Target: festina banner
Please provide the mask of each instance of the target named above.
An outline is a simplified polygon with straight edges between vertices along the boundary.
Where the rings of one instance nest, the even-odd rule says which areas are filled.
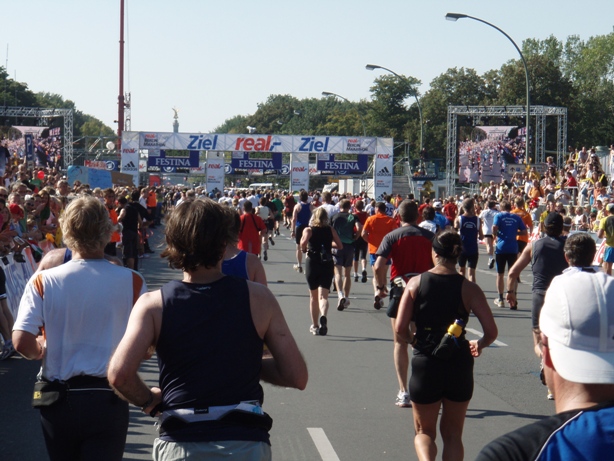
[[[364,173],[368,168],[368,155],[357,155],[355,160],[345,160],[337,159],[334,154],[318,154],[317,159],[317,168],[321,171],[330,171],[338,173],[342,175]]]
[[[233,168],[242,169],[240,168],[270,170],[278,170],[282,168],[282,153],[271,153],[270,158],[250,158],[249,152],[232,152],[232,164]]]
[[[309,184],[309,153],[291,153],[290,176],[290,191],[295,192],[302,190],[300,189],[308,190]]]
[[[353,154],[368,154],[373,155],[383,148],[392,150],[392,141],[389,146],[380,142],[382,138],[366,137],[312,136],[268,135],[247,134],[243,135],[233,134],[200,134],[157,132],[124,132],[127,136],[132,133],[138,137],[140,149],[206,150],[232,152],[275,152]]]
[[[378,152],[375,156],[374,163],[374,194],[377,200],[381,200],[384,193],[389,195],[392,193],[393,171],[392,139],[387,138],[385,139],[378,139],[378,141],[386,145],[380,149],[378,145]]]
[[[160,150],[153,150],[149,151],[148,160],[148,167],[156,167],[161,168],[168,167],[189,169],[190,168],[199,168],[199,151],[187,151],[183,150],[166,152],[167,150],[162,149]]]
[[[139,184],[139,147],[140,149],[139,140],[139,132],[122,132],[121,155],[121,172],[127,174],[132,175],[133,185],[136,186]]]
[[[206,184],[206,188],[209,192],[217,189],[223,192],[224,184],[224,152],[210,151],[207,154]]]

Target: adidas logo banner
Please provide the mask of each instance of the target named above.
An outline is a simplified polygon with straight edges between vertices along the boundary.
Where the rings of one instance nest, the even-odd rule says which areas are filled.
[[[126,136],[122,136],[121,155],[121,172],[132,176],[134,186],[138,186],[139,166],[139,137],[127,136],[129,134],[125,132]]]
[[[390,144],[387,146],[378,146],[378,153],[374,155],[373,182],[374,180],[374,196],[379,197],[385,194],[392,194],[393,174],[393,164],[392,141],[391,139],[377,139],[383,144]]]

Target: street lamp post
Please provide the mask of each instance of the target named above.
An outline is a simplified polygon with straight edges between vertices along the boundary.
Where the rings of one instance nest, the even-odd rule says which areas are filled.
[[[418,108],[419,112],[420,126],[420,153],[423,149],[423,119],[421,107],[415,88],[414,89],[414,95]],[[409,83],[413,87],[407,78],[385,67],[377,65],[368,64],[364,67],[368,70],[372,71],[376,69],[381,69],[386,71]]]
[[[329,97],[329,96],[336,97],[345,101],[349,103],[351,102],[346,98],[338,94],[324,91],[323,93],[322,91],[322,96]],[[366,137],[366,130],[363,118],[359,110],[357,108],[357,112],[359,116],[363,129],[363,137]]]
[[[508,34],[498,27],[486,21],[479,18],[464,14],[454,13],[446,13],[445,19],[454,22],[460,19],[468,18],[485,24],[495,29],[504,35],[514,46],[519,54],[524,66],[526,83],[526,124],[527,154],[525,161],[528,160],[530,152],[530,80],[526,61],[519,47]]]

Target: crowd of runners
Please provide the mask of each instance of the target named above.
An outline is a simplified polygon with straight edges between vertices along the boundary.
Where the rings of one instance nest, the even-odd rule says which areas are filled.
[[[92,200],[108,213],[110,240],[102,249],[106,260],[138,272],[139,260],[154,252],[147,242],[152,232],[177,210],[192,209],[218,217],[215,228],[224,238],[221,273],[266,285],[266,264],[283,227],[297,245],[292,268],[305,276],[309,297],[310,332],[315,336],[328,335],[329,294],[337,292],[336,308],[340,311],[350,308],[352,283],[372,283],[374,310],[385,308],[391,323],[394,362],[399,389],[394,402],[398,407],[413,407],[416,430],[416,449],[422,460],[431,458],[439,412],[443,404],[442,431],[444,443],[462,447],[462,430],[448,422],[463,420],[473,390],[473,358],[497,338],[497,326],[482,290],[475,284],[481,243],[489,256],[482,268],[496,271],[496,307],[517,310],[516,288],[522,271],[530,262],[533,274],[532,323],[536,355],[542,360],[543,349],[540,317],[550,283],[570,267],[587,272],[600,272],[593,264],[599,239],[603,239],[603,251],[596,256],[609,276],[614,258],[614,190],[595,156],[572,155],[563,170],[557,170],[552,162],[542,175],[531,169],[516,174],[512,180],[482,185],[479,191],[445,197],[416,199],[413,195],[385,195],[376,200],[366,192],[356,194],[335,192],[234,189],[207,191],[202,187],[167,186],[91,188],[88,184],[70,183],[52,167],[29,168],[22,161],[7,165],[0,191],[0,252],[12,255],[16,265],[23,261],[22,251],[28,247],[40,262],[40,269],[61,265],[72,258],[72,249],[65,247],[63,229],[70,230],[70,220],[77,220],[74,209],[64,217],[73,200],[96,215]],[[0,332],[3,338],[2,360],[16,353],[10,338],[15,323],[0,282]],[[175,257],[166,249],[163,254],[189,277],[218,275],[211,265],[201,270],[184,250]],[[473,312],[485,333],[478,341],[466,341],[464,327]],[[35,334],[25,350],[20,332],[22,355],[38,358],[45,350]],[[176,218],[173,245],[191,245],[181,230],[183,222]],[[154,414],[159,394],[150,392],[143,409]],[[300,370],[291,386],[302,388],[306,383],[306,370]],[[279,349],[268,351],[265,343],[264,355],[274,358]],[[549,381],[548,398],[556,398]],[[453,390],[440,382],[456,382]],[[448,361],[451,355],[458,358],[453,367]],[[199,203],[217,203],[216,209]],[[81,247],[76,254],[89,254]],[[145,389],[135,395],[147,396]],[[205,223],[194,220],[194,227]],[[410,361],[410,344],[414,352]]]

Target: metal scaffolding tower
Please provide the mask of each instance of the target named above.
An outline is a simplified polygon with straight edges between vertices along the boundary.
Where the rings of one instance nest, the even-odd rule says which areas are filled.
[[[53,109],[41,108],[19,107],[0,107],[0,117],[29,118],[33,118],[37,120],[37,126],[48,126],[51,119],[62,117],[63,121],[63,157],[65,167],[72,165],[73,159],[73,109]]]
[[[471,117],[472,125],[477,126],[482,117],[498,118],[509,117],[526,117],[526,106],[448,106],[447,140],[446,159],[446,187],[448,196],[453,194],[457,172],[458,116]],[[530,106],[530,115],[536,118],[534,138],[527,140],[527,152],[533,152],[529,147],[529,143],[534,142],[535,148],[535,163],[541,163],[545,161],[546,120],[550,116],[557,116],[557,164],[561,164],[566,151],[567,139],[567,108],[563,107],[537,106]]]

